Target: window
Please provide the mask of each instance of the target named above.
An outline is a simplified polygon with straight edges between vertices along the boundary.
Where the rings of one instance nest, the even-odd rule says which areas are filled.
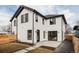
[[[43,31],[43,37],[45,40],[45,31]]]
[[[28,38],[28,40],[32,40],[32,30],[28,30],[27,34]]]
[[[38,15],[36,13],[35,19],[36,17],[36,22],[38,22]]]
[[[27,14],[21,15],[21,23],[22,23],[28,22],[28,13],[25,13]]]
[[[54,18],[50,20],[50,25],[55,24],[56,24],[56,19]]]
[[[43,17],[42,22],[44,25],[44,19]]]
[[[26,13],[25,16],[25,22],[28,22],[28,13]]]
[[[23,22],[24,18],[22,14],[21,17],[21,23],[25,22],[24,21]]]
[[[51,41],[52,40],[53,41],[57,41],[57,31],[48,31],[48,40]]]
[[[14,26],[16,26],[16,20],[14,20]]]

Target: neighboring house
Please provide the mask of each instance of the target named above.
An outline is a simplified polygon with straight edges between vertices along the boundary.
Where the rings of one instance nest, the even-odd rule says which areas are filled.
[[[21,5],[16,12],[10,21],[12,24],[12,33],[16,35],[17,36],[17,40],[21,41],[22,42],[34,43],[33,44],[40,42],[41,41],[49,40],[47,41],[62,41],[66,38],[64,36],[65,30],[65,26],[67,23],[65,19],[64,15],[47,15],[45,16],[40,13],[34,9],[28,7],[23,5]]]

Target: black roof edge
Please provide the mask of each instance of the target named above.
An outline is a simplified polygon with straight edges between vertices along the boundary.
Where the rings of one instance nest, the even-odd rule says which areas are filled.
[[[10,21],[11,22],[12,21],[14,17],[16,17],[17,12],[22,8],[20,5],[19,7],[14,14]]]
[[[25,8],[30,10],[38,14],[46,19],[48,19],[58,17],[62,16],[62,17],[64,20],[65,24],[67,24],[64,14],[60,15],[58,15],[51,17],[47,18],[40,13],[34,9],[23,5],[20,5],[16,12],[14,14],[10,21],[10,22],[19,15],[20,12]]]
[[[57,15],[52,17],[46,18],[47,19],[59,17],[62,17],[64,20],[65,24],[67,24],[67,22],[65,18],[64,14],[59,14],[61,15]]]
[[[44,16],[36,10],[32,8],[22,5],[23,7],[32,11],[36,13],[45,18],[45,16]]]
[[[47,17],[44,16],[40,13],[34,9],[34,12],[45,18]]]
[[[62,16],[64,20],[65,24],[67,24],[67,23],[66,19],[64,15],[62,15]]]
[[[11,19],[10,22],[14,19],[13,18],[18,16],[19,14],[23,9],[24,8],[28,9],[36,13],[45,18],[45,16],[44,16],[40,13],[34,9],[31,8],[23,5],[20,5],[20,6],[17,10],[14,15]]]

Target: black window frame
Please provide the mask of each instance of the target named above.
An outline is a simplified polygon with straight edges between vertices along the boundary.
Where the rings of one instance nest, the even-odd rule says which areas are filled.
[[[50,25],[56,24],[56,18],[52,18],[51,20],[50,18]]]
[[[38,15],[36,13],[35,20],[37,23],[38,21]]]
[[[14,26],[16,26],[16,20],[14,20]]]
[[[25,16],[25,22],[28,22],[28,13],[26,13]]]
[[[21,15],[21,23],[25,23],[28,22],[28,13]]]
[[[45,21],[44,17],[42,20],[42,24],[44,24],[44,19]]]
[[[32,30],[27,30],[27,40],[32,40]],[[29,35],[30,37],[29,32],[31,33],[31,39],[29,39]]]
[[[25,16],[21,15],[21,23],[24,23],[24,17]]]

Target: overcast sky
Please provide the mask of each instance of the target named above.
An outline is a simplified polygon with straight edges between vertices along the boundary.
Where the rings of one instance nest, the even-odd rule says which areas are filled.
[[[71,27],[72,25],[72,28],[79,19],[78,15],[79,17],[79,6],[77,5],[27,5],[30,7],[36,9],[36,10],[44,15],[53,14],[64,14],[66,18],[66,20],[68,23],[68,25],[69,23]],[[6,25],[10,23],[9,21],[19,6],[13,5],[1,5],[0,8],[0,25]]]

